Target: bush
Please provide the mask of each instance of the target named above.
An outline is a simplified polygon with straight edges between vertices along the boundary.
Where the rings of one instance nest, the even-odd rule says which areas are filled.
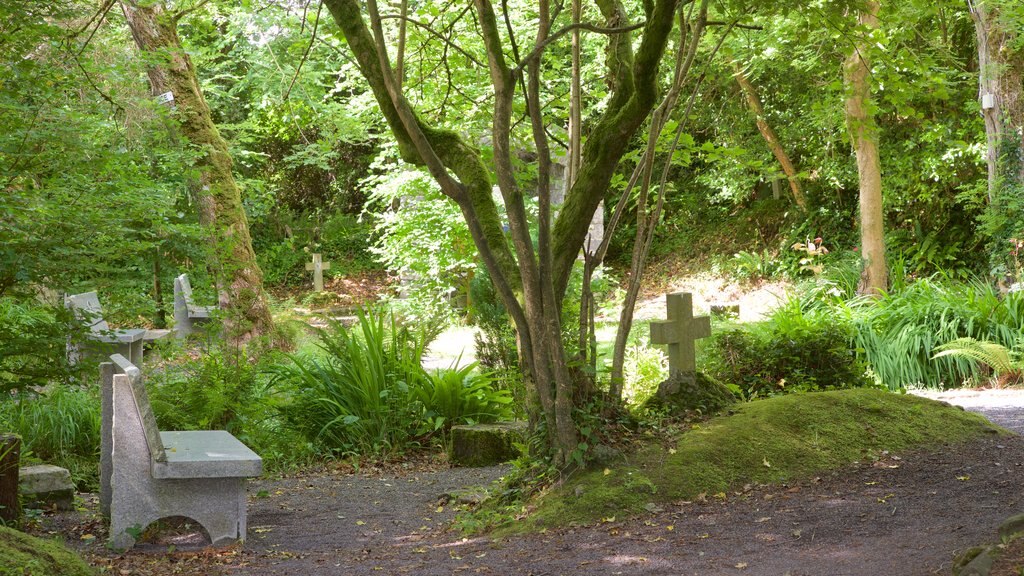
[[[632,406],[643,406],[657,391],[659,386],[668,376],[668,364],[666,355],[660,350],[649,346],[648,341],[644,339],[626,348],[623,370],[624,374],[624,396]]]
[[[279,409],[287,422],[311,442],[329,453],[379,455],[400,451],[408,445],[421,423],[422,410],[412,391],[427,378],[420,364],[425,342],[409,330],[398,325],[392,314],[386,327],[386,315],[377,309],[358,313],[358,324],[352,331],[333,321],[327,330],[319,330],[321,356],[290,356],[291,364],[271,367],[272,389],[282,396]]]
[[[22,303],[10,298],[0,298],[0,393],[56,382],[72,383],[84,365],[76,367],[68,366],[66,349],[69,334],[78,339],[84,336],[84,329],[74,322],[66,309],[60,305],[47,306],[34,303]]]
[[[747,399],[797,391],[815,391],[873,386],[873,382],[866,376],[866,367],[852,346],[853,333],[850,325],[831,314],[803,311],[798,301],[791,301],[765,322],[715,333],[703,356],[706,363],[704,369],[712,377],[724,383],[734,392]]]
[[[512,413],[510,406],[513,401],[510,391],[495,389],[496,377],[491,373],[475,374],[476,362],[463,367],[433,371],[415,391],[415,396],[425,409],[424,416],[429,431],[446,430],[455,424],[489,423],[511,417]]]

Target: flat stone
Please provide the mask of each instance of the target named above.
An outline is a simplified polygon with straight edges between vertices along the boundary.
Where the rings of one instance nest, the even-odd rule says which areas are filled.
[[[1024,514],[1019,514],[1010,517],[1001,524],[998,531],[1000,538],[1007,539],[1019,534],[1024,534]]]
[[[448,457],[453,467],[479,467],[496,465],[516,458],[518,454],[514,444],[525,441],[528,427],[526,422],[497,422],[499,423],[456,426],[452,427],[452,446]]]
[[[57,466],[49,465],[38,465],[19,468],[19,491],[31,505],[55,506],[61,510],[72,510],[75,488],[68,470]]]
[[[989,576],[995,561],[995,555],[991,548],[986,548],[979,553],[968,563],[960,569],[958,576]]]

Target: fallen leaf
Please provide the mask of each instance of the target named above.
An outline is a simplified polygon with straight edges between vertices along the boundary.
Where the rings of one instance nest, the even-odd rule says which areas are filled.
[[[735,569],[736,568],[741,570],[747,568],[748,564],[744,562],[740,562],[735,565]]]
[[[969,475],[965,475],[961,476],[958,476],[956,479],[959,481],[967,481],[971,478],[970,477]]]
[[[768,461],[766,457],[764,457],[763,460],[762,465],[768,468],[770,468],[771,467],[771,463]]]

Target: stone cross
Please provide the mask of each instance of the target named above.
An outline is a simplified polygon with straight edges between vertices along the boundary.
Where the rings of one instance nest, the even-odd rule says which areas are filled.
[[[330,269],[330,262],[323,262],[320,254],[315,252],[312,256],[313,259],[311,263],[306,263],[304,268],[308,271],[313,271],[314,285],[314,290],[318,292],[323,291],[323,270]]]
[[[669,366],[670,374],[681,372],[687,374],[696,373],[695,340],[710,336],[710,318],[706,316],[693,317],[692,293],[673,293],[666,296],[668,321],[651,322],[650,327],[651,344],[668,344]]]

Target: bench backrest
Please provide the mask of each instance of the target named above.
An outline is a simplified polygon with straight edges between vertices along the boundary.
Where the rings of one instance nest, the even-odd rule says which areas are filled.
[[[98,294],[94,291],[65,297],[65,307],[71,310],[77,319],[88,324],[91,331],[95,333],[107,332],[110,330],[108,325],[103,316],[102,308],[98,299]]]
[[[113,366],[112,377],[122,376],[128,378],[138,413],[142,422],[146,441],[152,460],[156,462],[166,462],[167,458],[155,417],[148,399],[148,395],[143,381],[141,371],[123,356],[119,354],[115,354],[110,357]]]
[[[192,297],[193,296],[189,278],[188,278],[187,274],[184,273],[175,278],[183,298],[187,307],[191,309],[195,306]]]

